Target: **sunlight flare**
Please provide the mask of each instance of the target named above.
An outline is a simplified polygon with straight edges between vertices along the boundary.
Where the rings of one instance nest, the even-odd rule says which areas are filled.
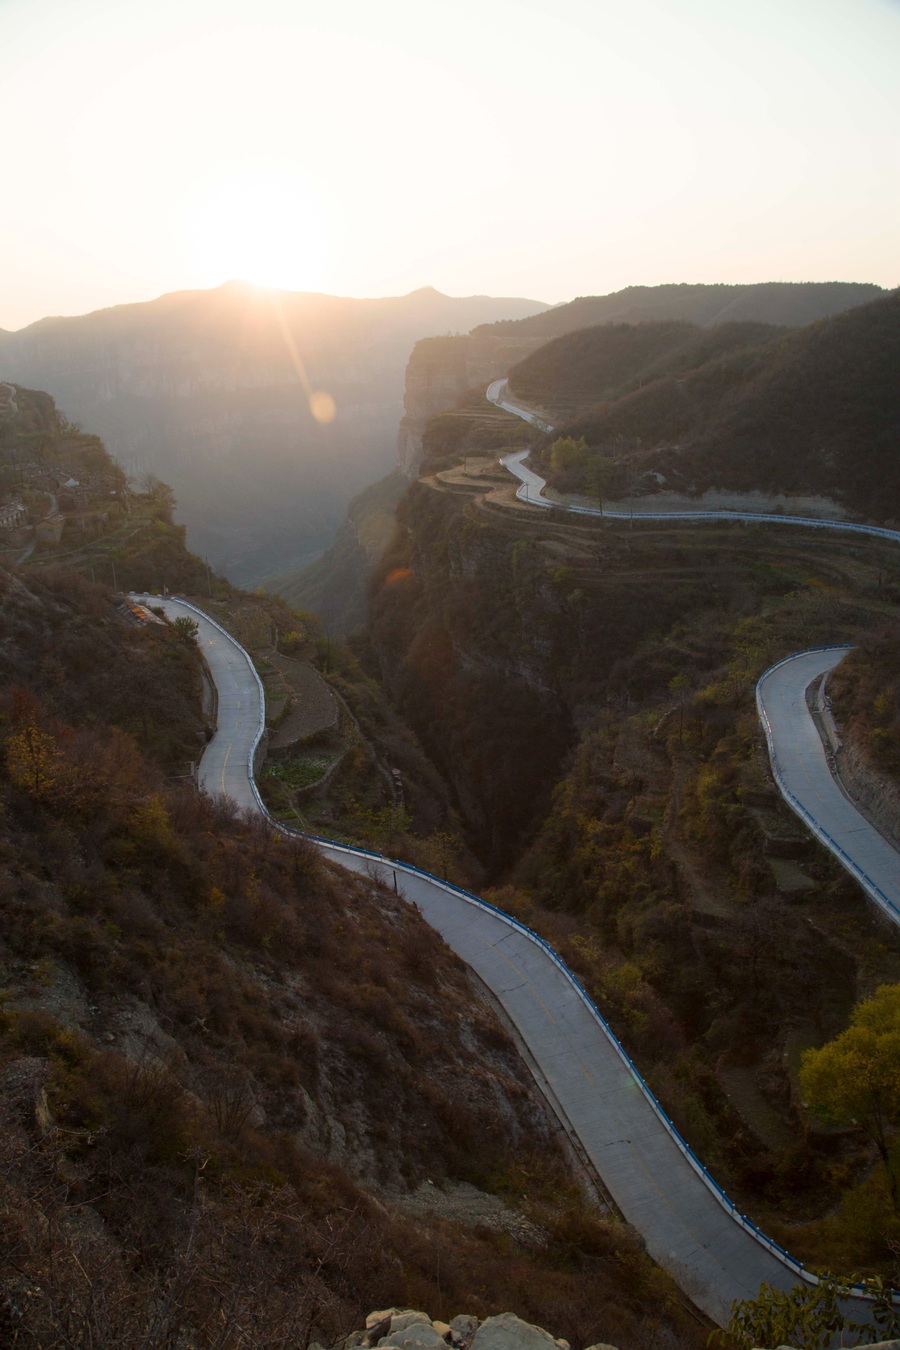
[[[214,183],[199,196],[191,211],[189,232],[195,265],[210,285],[219,284],[224,278],[241,278],[263,286],[292,290],[315,290],[324,284],[328,259],[328,232],[322,209],[297,179],[287,172],[252,170],[231,175]]]

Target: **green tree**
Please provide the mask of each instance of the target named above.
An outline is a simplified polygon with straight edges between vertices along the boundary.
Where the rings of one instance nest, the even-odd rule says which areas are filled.
[[[809,1350],[823,1350],[833,1344],[836,1332],[852,1333],[854,1344],[871,1344],[896,1335],[900,1328],[900,1312],[891,1302],[892,1291],[876,1279],[862,1281],[871,1298],[871,1323],[860,1324],[847,1318],[841,1304],[851,1293],[848,1283],[826,1273],[814,1287],[801,1284],[786,1292],[763,1283],[756,1299],[735,1303],[726,1332],[716,1331],[709,1338],[709,1344],[736,1343],[744,1350],[759,1346],[797,1345]]]
[[[564,472],[569,469],[583,465],[587,456],[587,446],[583,437],[576,441],[571,437],[563,437],[558,439],[551,445],[551,463],[554,470],[558,472]]]
[[[195,642],[199,632],[199,624],[188,616],[179,616],[173,621],[173,626],[178,636],[186,642]]]
[[[455,880],[456,869],[455,865],[464,848],[463,842],[457,834],[446,830],[437,830],[420,842],[418,851],[423,859],[423,864],[428,871],[446,880]]]
[[[807,1051],[803,1057],[800,1077],[802,1090],[812,1110],[828,1123],[843,1125],[858,1123],[874,1142],[885,1168],[893,1206],[898,1212],[898,1179],[891,1159],[890,1138],[900,1122],[900,984],[882,986],[868,999],[854,1009],[849,1028],[819,1049]]]

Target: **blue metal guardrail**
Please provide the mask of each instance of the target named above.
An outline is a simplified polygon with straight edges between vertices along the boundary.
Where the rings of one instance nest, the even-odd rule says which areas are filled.
[[[253,793],[261,812],[278,832],[317,844],[334,851],[367,860],[382,868],[418,876],[440,889],[453,894],[475,907],[492,913],[541,948],[575,989],[665,1129],[697,1175],[731,1219],[802,1280],[811,1285],[818,1285],[819,1277],[804,1267],[800,1261],[771,1239],[738,1209],[680,1134],[655,1097],[623,1047],[581,983],[548,943],[520,921],[475,895],[411,864],[387,858],[372,851],[348,845],[306,832],[296,830],[273,817],[262,802],[255,780],[253,759],[264,731],[265,707],[263,687],[249,654],[223,627],[197,606],[178,597],[178,602],[210,622],[243,656],[255,676],[260,696],[260,718],[257,732],[248,759],[248,776]],[[855,1297],[868,1301],[874,1298],[863,1286],[853,1285],[848,1287]],[[893,1301],[900,1304],[900,1294]]]
[[[727,510],[650,512],[614,511],[553,501],[542,496],[547,481],[542,480],[536,496],[528,496],[528,487],[524,482],[516,492],[517,498],[533,504],[577,514],[583,514],[606,519],[637,521],[646,520],[713,520],[749,523],[772,523],[847,531],[883,538],[900,544],[900,531],[857,523],[765,513],[740,512]],[[536,421],[523,409],[497,399],[494,403],[549,434],[555,428],[540,420]]]
[[[598,518],[633,522],[654,521],[720,521],[751,524],[770,523],[849,532],[883,538],[895,543],[900,543],[900,531],[852,522],[834,521],[768,513],[755,513],[724,510],[650,512],[642,511],[630,512],[595,508],[553,501],[540,495],[527,495],[527,484],[522,484],[516,494],[520,500],[569,513],[586,515]]]
[[[900,909],[881,889],[830,834],[818,823],[813,815],[786,785],[777,756],[772,730],[762,698],[762,685],[769,675],[777,669],[805,653],[801,652],[784,658],[767,669],[756,684],[756,701],[758,713],[764,730],[775,783],[785,801],[820,841],[831,851],[862,886],[871,899],[881,908],[894,923],[900,925]],[[834,644],[807,650],[814,651],[849,650],[845,644]]]

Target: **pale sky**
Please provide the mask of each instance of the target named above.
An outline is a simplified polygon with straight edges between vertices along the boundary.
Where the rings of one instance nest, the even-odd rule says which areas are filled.
[[[0,0],[2,179],[0,218],[0,328],[15,329],[48,314],[71,314],[241,277],[268,285],[357,296],[401,294],[427,284],[451,294],[519,295],[556,302],[637,283],[838,280],[900,285],[900,0],[491,0],[106,0]]]

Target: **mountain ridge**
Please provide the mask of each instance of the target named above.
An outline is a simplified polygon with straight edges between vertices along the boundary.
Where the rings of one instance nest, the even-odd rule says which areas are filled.
[[[545,447],[541,455],[558,489],[574,492],[596,491],[599,473],[606,478],[603,496],[619,495],[632,479],[631,495],[668,489],[691,495],[709,488],[831,497],[863,519],[884,525],[900,518],[900,474],[895,449],[900,433],[900,293],[895,292],[806,326],[765,337],[765,332],[743,326],[736,338],[733,325],[702,331],[723,340],[709,349],[687,336],[681,343],[662,326],[594,328],[555,339],[510,373],[512,391],[548,407],[561,434],[587,443],[565,470]],[[646,357],[636,365],[631,351],[639,342]],[[653,336],[660,351],[645,352]],[[557,421],[555,409],[570,413]]]
[[[768,332],[789,332],[791,324],[803,326],[810,316],[815,321],[892,294],[877,286],[860,283],[770,283],[710,286],[681,283],[658,287],[634,287],[608,296],[584,297],[524,319],[481,326],[465,336],[427,338],[416,344],[407,363],[403,416],[398,437],[398,467],[412,481],[425,466],[429,471],[467,450],[523,446],[522,430],[486,407],[479,393],[490,381],[524,368],[521,363],[539,364],[554,342],[578,348],[575,334],[593,333],[600,342],[609,340],[612,329],[625,323],[648,336],[651,324],[690,327],[697,348],[715,340],[716,332],[732,331],[735,346],[750,346]],[[376,515],[382,511],[382,487],[371,485],[371,508],[366,507],[367,487],[355,502],[354,521],[345,521],[326,556],[317,560],[307,582],[302,568],[293,573],[284,568],[272,585],[275,590],[324,604],[331,622],[353,624],[362,616],[359,601],[368,560],[360,549],[351,561],[352,539],[368,508]],[[723,312],[724,302],[742,307],[742,316],[714,328],[697,320]],[[557,386],[554,407],[562,408],[564,421],[575,412]],[[641,371],[631,371],[632,383],[638,381]],[[638,309],[628,307],[637,297]]]
[[[21,332],[0,337],[0,371],[19,384],[49,390],[70,418],[96,428],[131,476],[154,475],[173,485],[192,548],[242,584],[256,584],[272,571],[283,571],[326,548],[350,498],[393,465],[406,359],[417,338],[436,332],[466,330],[487,319],[534,312],[543,302],[446,297],[426,289],[406,297],[367,299],[269,291],[229,282],[215,290],[172,292],[155,300],[105,309],[89,315],[40,320]],[[325,420],[317,420],[312,393],[326,391]]]

